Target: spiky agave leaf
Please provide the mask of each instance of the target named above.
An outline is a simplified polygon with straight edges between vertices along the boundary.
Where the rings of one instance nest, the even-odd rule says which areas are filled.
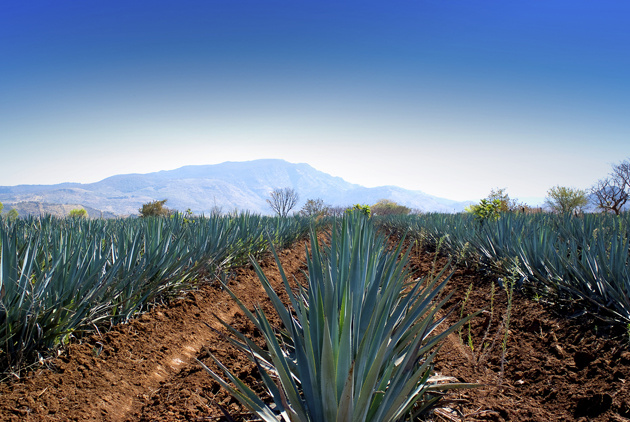
[[[244,312],[261,331],[267,343],[267,352],[273,371],[258,365],[270,394],[281,411],[292,420],[307,421],[401,421],[415,404],[422,401],[428,388],[439,388],[429,382],[432,360],[436,353],[431,351],[463,321],[438,334],[433,333],[443,319],[435,320],[435,315],[447,299],[435,303],[435,298],[448,279],[420,283],[403,293],[408,275],[406,268],[408,253],[400,259],[401,245],[395,250],[388,250],[384,238],[376,234],[371,222],[363,216],[349,214],[332,232],[330,246],[320,247],[315,233],[311,233],[310,254],[307,254],[308,288],[300,291],[301,297],[296,297],[283,274],[284,283],[292,308],[285,307],[260,268],[255,264],[259,277],[290,336],[286,344],[271,326],[262,310]],[[259,403],[244,390],[234,396],[256,413],[261,412]],[[240,347],[256,361],[262,355]],[[228,378],[233,381],[234,376],[223,368]],[[215,373],[210,373],[216,379],[221,378]]]

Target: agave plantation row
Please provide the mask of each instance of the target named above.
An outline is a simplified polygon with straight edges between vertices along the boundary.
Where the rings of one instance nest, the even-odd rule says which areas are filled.
[[[441,397],[434,392],[471,386],[456,383],[444,384],[445,378],[433,376],[432,361],[440,345],[449,334],[465,323],[466,318],[447,328],[437,329],[446,319],[440,311],[451,295],[438,296],[450,277],[444,268],[438,275],[413,280],[407,266],[409,253],[403,254],[401,241],[396,249],[389,249],[387,238],[377,231],[371,220],[359,210],[347,213],[342,219],[333,222],[329,240],[321,245],[315,232],[311,232],[310,250],[306,254],[307,267],[307,285],[293,288],[283,271],[277,255],[276,260],[281,272],[288,301],[283,303],[260,267],[252,262],[276,312],[282,321],[282,329],[272,326],[266,313],[260,308],[251,311],[231,292],[243,311],[262,334],[268,347],[261,348],[253,341],[224,322],[234,336],[232,342],[255,362],[272,403],[258,395],[215,358],[222,375],[203,365],[213,378],[265,422],[392,422],[406,420],[417,420],[416,416],[432,406]]]
[[[269,249],[269,241],[281,247],[290,244],[308,231],[310,220],[298,218],[272,218],[246,214],[230,217],[213,216],[190,219],[177,213],[169,218],[101,220],[43,217],[0,222],[0,328],[0,361],[3,367],[17,365],[64,343],[71,335],[125,321],[159,298],[174,294],[192,286],[201,270],[213,272],[245,262],[249,256],[258,256]]]
[[[566,299],[578,302],[601,318],[630,327],[630,275],[628,269],[630,249],[630,212],[618,216],[609,214],[585,214],[581,216],[544,214],[502,213],[500,218],[480,220],[469,214],[429,214],[416,216],[394,217],[381,221],[385,226],[401,233],[406,232],[419,241],[448,253],[457,259],[469,263],[478,263],[503,276],[503,280],[531,289],[534,295],[554,301]]]

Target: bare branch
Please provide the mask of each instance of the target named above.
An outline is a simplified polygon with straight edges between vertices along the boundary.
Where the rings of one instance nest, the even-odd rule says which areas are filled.
[[[294,208],[297,203],[299,199],[299,194],[293,189],[287,187],[283,189],[277,189],[273,190],[270,194],[270,198],[266,200],[269,205],[273,211],[281,217],[286,217],[290,211]]]
[[[614,174],[609,177],[598,181],[595,186],[591,187],[591,192],[595,205],[603,211],[607,212],[611,211],[618,215],[620,214],[622,208],[628,200],[630,190],[623,179]]]
[[[300,211],[299,214],[303,216],[310,217],[327,215],[328,213],[329,206],[325,204],[321,197],[316,199],[308,199]]]
[[[630,192],[630,161],[624,159],[624,161],[614,166],[613,167],[612,177],[614,178],[618,186],[622,187],[626,192]]]

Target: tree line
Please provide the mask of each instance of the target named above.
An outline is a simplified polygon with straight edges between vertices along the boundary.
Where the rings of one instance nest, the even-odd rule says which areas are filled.
[[[549,189],[543,206],[549,211],[560,214],[569,213],[583,213],[590,204],[603,213],[612,213],[619,215],[630,198],[630,161],[625,160],[620,163],[613,165],[610,174],[606,177],[598,181],[590,189],[579,189],[558,185]],[[505,188],[500,189],[492,189],[489,195],[478,203],[468,207],[467,211],[472,213],[481,219],[498,216],[500,212],[510,211],[533,212],[541,212],[542,208],[534,209],[509,197]]]
[[[560,214],[567,213],[582,213],[589,204],[603,212],[610,212],[619,215],[630,198],[630,161],[626,159],[620,163],[613,165],[610,174],[596,183],[590,189],[580,189],[558,185],[550,188],[545,199],[544,206],[549,211]],[[466,210],[482,218],[503,212],[512,211],[529,212],[542,212],[542,208],[533,208],[515,199],[511,199],[504,188],[492,189],[487,198],[482,199],[480,203],[469,206]],[[273,189],[267,201],[270,207],[278,216],[286,217],[295,208],[299,200],[299,194],[294,188]],[[322,199],[308,199],[297,214],[308,217],[319,216],[340,216],[350,207],[332,206],[324,203]],[[364,205],[358,204],[353,207],[363,208],[364,212],[371,215],[405,215],[415,211],[388,199],[383,199],[372,205]]]
[[[372,205],[356,204],[352,206],[335,206],[327,204],[320,198],[314,199],[307,199],[305,203],[297,213],[298,215],[307,217],[330,216],[341,216],[349,209],[358,209],[369,215],[405,215],[414,211],[410,208],[387,199],[383,199]],[[299,201],[299,194],[295,189],[287,187],[286,188],[274,189],[267,200],[268,205],[278,216],[285,217],[295,208]]]

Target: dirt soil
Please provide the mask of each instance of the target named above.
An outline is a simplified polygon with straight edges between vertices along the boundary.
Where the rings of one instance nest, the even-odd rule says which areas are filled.
[[[227,410],[235,421],[255,420],[203,370],[197,359],[212,367],[209,351],[255,389],[260,389],[255,369],[246,357],[235,351],[220,332],[225,332],[215,315],[261,342],[238,307],[216,281],[208,280],[198,290],[144,314],[130,323],[117,326],[110,332],[85,338],[70,345],[61,356],[0,384],[0,421],[69,421],[80,420],[113,421],[228,421],[222,412]],[[439,353],[435,366],[437,373],[465,382],[483,384],[478,388],[447,393],[429,418],[436,421],[630,421],[630,352],[618,332],[602,324],[597,325],[586,317],[567,318],[547,306],[514,293],[507,325],[507,292],[496,283],[496,277],[484,276],[477,270],[460,267],[454,273],[445,291],[454,293],[448,304],[454,308],[449,321],[479,310],[485,310],[461,330],[450,335]],[[230,288],[251,308],[257,303],[266,311],[272,310],[252,267],[236,269],[229,279]],[[411,265],[416,277],[434,272],[447,263],[445,259],[424,251],[413,251]],[[279,252],[286,274],[303,280],[304,244]],[[260,264],[276,290],[282,291],[281,280],[272,258]],[[506,324],[509,330],[503,353]]]

